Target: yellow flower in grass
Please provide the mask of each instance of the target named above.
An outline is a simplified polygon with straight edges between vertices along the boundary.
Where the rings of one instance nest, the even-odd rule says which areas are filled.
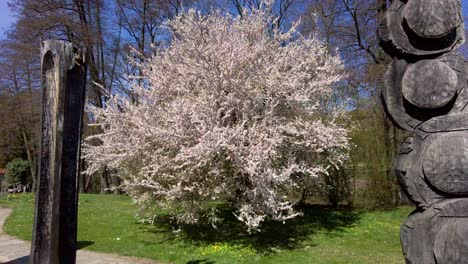
[[[202,255],[207,255],[220,253],[224,252],[232,250],[231,249],[231,248],[228,244],[224,243],[216,243],[209,246],[202,251]]]

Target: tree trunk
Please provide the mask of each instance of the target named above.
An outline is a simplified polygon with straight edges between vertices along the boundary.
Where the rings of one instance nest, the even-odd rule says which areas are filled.
[[[30,141],[26,133],[22,128],[21,131],[21,132],[24,144],[26,151],[28,161],[30,165],[30,171],[32,179],[32,188],[34,192],[35,190],[37,176],[36,178],[36,160],[35,156],[34,151],[31,147]]]
[[[102,174],[101,172],[101,176],[100,193],[102,194],[106,194],[110,192],[109,190],[109,186],[108,171],[106,166],[103,170]]]

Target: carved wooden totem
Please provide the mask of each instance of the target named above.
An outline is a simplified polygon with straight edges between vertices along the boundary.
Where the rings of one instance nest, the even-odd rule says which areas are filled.
[[[460,0],[393,0],[379,29],[382,47],[394,59],[384,77],[384,87],[382,95],[387,112],[397,126],[412,133],[401,145],[395,161],[395,168],[400,185],[409,198],[417,207],[401,228],[401,242],[407,263],[441,264],[450,263],[468,263],[468,89],[467,85],[468,67],[463,57],[457,50],[464,42],[464,28],[461,4]]]

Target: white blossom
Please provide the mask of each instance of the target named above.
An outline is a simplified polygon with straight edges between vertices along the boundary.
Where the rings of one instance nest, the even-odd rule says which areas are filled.
[[[300,214],[292,208],[299,198],[298,190],[306,187],[328,171],[330,166],[337,166],[346,160],[349,146],[347,130],[338,124],[334,116],[324,116],[324,104],[331,94],[333,84],[343,78],[343,66],[340,58],[329,53],[323,43],[318,38],[301,36],[294,28],[286,32],[272,30],[268,10],[260,9],[237,18],[215,12],[206,16],[191,10],[173,19],[168,26],[174,36],[169,47],[155,51],[155,55],[141,65],[144,75],[141,81],[132,83],[137,103],[119,95],[112,95],[104,109],[88,107],[102,133],[88,138],[84,148],[84,155],[89,164],[88,173],[92,173],[105,166],[118,171],[123,180],[123,187],[142,204],[150,201],[160,208],[171,212],[177,220],[186,223],[195,223],[201,219],[205,210],[213,225],[219,221],[215,208],[216,202],[228,202],[237,209],[236,216],[250,231],[255,230],[267,219],[284,221]]]

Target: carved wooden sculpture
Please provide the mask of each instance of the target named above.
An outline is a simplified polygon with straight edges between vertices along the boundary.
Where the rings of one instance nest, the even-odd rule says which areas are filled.
[[[39,179],[36,200],[35,218],[30,263],[35,264],[55,264],[62,263],[75,264],[77,229],[77,216],[79,163],[81,131],[81,125],[85,95],[86,67],[84,63],[84,53],[77,49],[70,43],[54,40],[43,41],[41,46],[42,82],[43,93],[42,98],[42,115],[41,158]]]
[[[401,187],[417,208],[409,217],[401,229],[401,240],[406,262],[426,264],[468,263],[468,108],[468,91],[467,84],[468,68],[463,56],[455,50],[464,42],[464,27],[460,0],[393,0],[379,29],[382,47],[393,59],[384,78],[383,100],[388,114],[397,126],[412,133],[401,145],[395,163],[395,168]]]

